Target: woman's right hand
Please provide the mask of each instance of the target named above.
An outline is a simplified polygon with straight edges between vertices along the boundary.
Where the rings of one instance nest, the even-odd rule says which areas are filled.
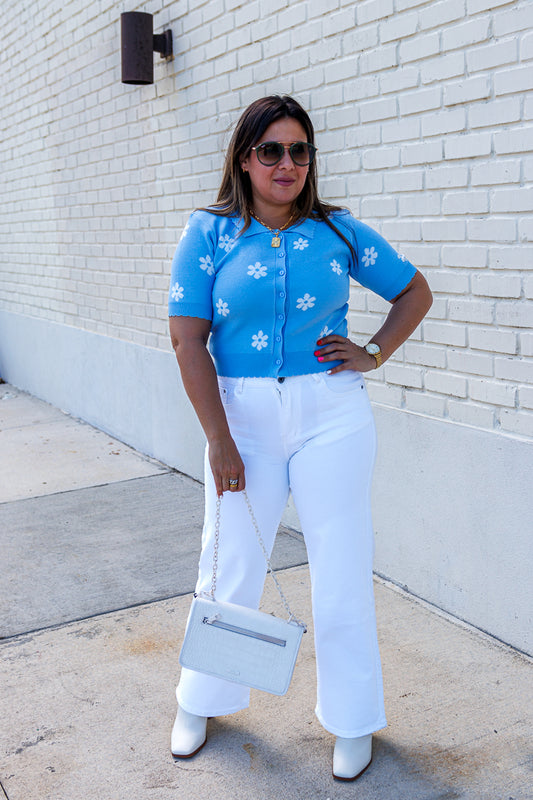
[[[242,491],[245,487],[245,470],[243,462],[233,439],[230,437],[217,438],[209,440],[208,447],[208,454],[217,494],[220,498],[225,491]],[[238,482],[230,485],[230,480]]]

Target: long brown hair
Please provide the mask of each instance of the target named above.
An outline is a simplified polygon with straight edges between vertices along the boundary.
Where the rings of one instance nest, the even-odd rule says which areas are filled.
[[[248,173],[242,170],[241,161],[246,158],[271,124],[282,118],[292,118],[299,122],[306,134],[308,142],[314,144],[315,139],[313,126],[310,117],[301,105],[290,96],[271,95],[254,101],[242,114],[233,133],[226,155],[222,180],[216,203],[205,210],[223,216],[239,215],[244,221],[243,232],[251,225],[250,209],[253,205],[252,185]],[[340,207],[321,201],[318,195],[316,159],[310,164],[304,187],[295,202],[301,220],[311,217],[321,219],[341,237],[355,256],[351,243],[346,238],[331,222],[329,217],[332,212],[342,210]]]

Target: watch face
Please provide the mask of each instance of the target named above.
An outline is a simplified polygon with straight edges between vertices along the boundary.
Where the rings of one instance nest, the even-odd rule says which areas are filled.
[[[378,345],[374,343],[368,343],[365,348],[368,353],[372,355],[374,355],[380,353],[380,349]]]

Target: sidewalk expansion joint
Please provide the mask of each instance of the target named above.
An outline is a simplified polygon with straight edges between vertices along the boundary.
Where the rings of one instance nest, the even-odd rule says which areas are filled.
[[[0,636],[0,646],[5,643],[10,643],[22,638],[37,635],[41,633],[60,630],[71,625],[82,623],[115,614],[141,608],[145,608],[159,603],[193,595],[194,589],[186,591],[158,597],[150,600],[118,607],[88,615],[67,620],[57,623],[19,632],[9,636]],[[277,574],[282,573],[288,570],[308,565],[306,560],[299,563],[293,564],[273,570]]]
[[[0,507],[18,503],[24,503],[30,501],[35,501],[67,495],[77,492],[82,492],[95,489],[99,489],[112,486],[132,483],[135,481],[141,481],[153,478],[156,478],[171,474],[176,474],[181,477],[183,474],[171,468],[169,468],[153,474],[137,476],[131,478],[112,480],[101,483],[91,483],[88,485],[77,486],[67,489],[62,489],[48,493],[32,495],[9,500],[0,500]]]

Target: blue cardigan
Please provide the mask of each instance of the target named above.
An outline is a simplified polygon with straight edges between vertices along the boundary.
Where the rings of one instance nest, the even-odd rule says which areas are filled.
[[[169,299],[169,316],[198,317],[212,322],[209,346],[219,375],[230,377],[276,377],[320,372],[329,369],[338,362],[319,362],[314,354],[317,339],[332,332],[346,337],[350,277],[389,301],[405,289],[417,270],[371,228],[355,219],[348,211],[334,212],[329,219],[353,245],[356,255],[355,260],[344,241],[321,220],[305,219],[280,234],[281,243],[277,249],[271,246],[273,234],[255,219],[243,234],[243,220],[238,217],[223,217],[204,211],[195,211],[190,218],[179,242],[173,262]]]

